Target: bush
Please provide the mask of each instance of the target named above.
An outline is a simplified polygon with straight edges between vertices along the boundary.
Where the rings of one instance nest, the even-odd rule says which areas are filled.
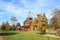
[[[47,32],[42,32],[44,31],[40,32],[40,34],[45,34]]]

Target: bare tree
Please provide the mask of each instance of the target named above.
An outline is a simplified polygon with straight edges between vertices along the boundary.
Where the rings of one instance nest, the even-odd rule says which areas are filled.
[[[14,28],[15,30],[15,25],[18,20],[15,16],[12,16],[10,20],[12,21]]]

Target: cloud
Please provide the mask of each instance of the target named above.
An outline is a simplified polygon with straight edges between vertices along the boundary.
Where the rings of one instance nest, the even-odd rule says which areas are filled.
[[[28,1],[24,0],[20,0],[21,3],[26,3]]]
[[[0,6],[1,5],[0,9],[5,10],[5,12],[9,12],[13,13],[14,15],[14,13],[18,14],[20,10],[15,7],[12,3],[8,3],[2,2],[1,2]],[[1,12],[1,14],[2,14],[2,13]],[[10,13],[8,13],[8,14],[9,14]]]
[[[26,0],[20,0],[21,3],[27,8],[38,8],[43,6],[47,6],[47,5],[43,0],[39,0],[32,2],[33,1],[29,2]]]
[[[3,10],[5,10],[6,12],[8,12],[9,15],[10,13],[14,15],[18,15],[19,16],[20,15],[20,16],[24,14],[24,15],[26,15],[26,13],[30,10],[34,14],[34,13],[37,14],[38,12],[41,11],[43,6],[47,6],[46,2],[42,0],[35,0],[34,2],[31,1],[31,2],[26,0],[20,0],[20,3],[22,3],[23,6],[24,6],[24,8],[23,7],[20,7],[21,5],[19,6],[17,4],[14,4],[15,1],[13,0],[13,1],[9,2],[6,3],[6,2],[3,2],[1,3],[3,7],[2,7]],[[1,7],[0,8],[1,8]],[[26,8],[26,9],[25,9]]]

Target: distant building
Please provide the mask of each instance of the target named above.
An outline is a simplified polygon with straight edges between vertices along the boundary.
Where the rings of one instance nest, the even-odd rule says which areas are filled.
[[[22,29],[26,31],[30,30],[30,28],[33,18],[31,16],[31,12],[29,10],[28,15],[27,19],[24,21],[24,24],[22,28]]]
[[[16,26],[16,30],[21,30],[21,26],[19,22],[18,22]]]

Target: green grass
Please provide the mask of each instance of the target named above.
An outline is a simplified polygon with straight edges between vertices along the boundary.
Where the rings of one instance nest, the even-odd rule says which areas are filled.
[[[60,33],[59,33],[57,34],[56,35],[56,36],[60,36]]]
[[[25,32],[25,31],[21,31],[21,32],[12,32],[11,30],[10,32],[4,32],[5,34],[3,36],[4,36],[4,40],[60,40],[60,39],[57,39],[58,38],[45,37],[37,34],[35,35],[35,32]],[[8,35],[6,33],[8,33]],[[10,33],[10,34],[9,34]]]

